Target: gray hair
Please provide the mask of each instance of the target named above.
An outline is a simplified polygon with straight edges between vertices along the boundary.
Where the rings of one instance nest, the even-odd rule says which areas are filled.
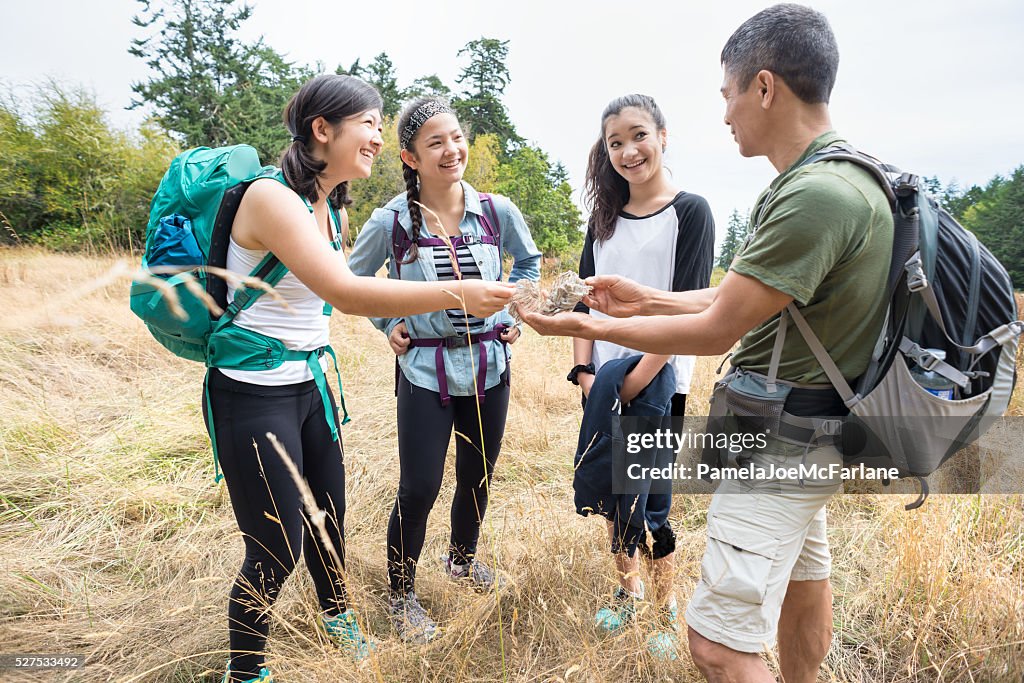
[[[745,89],[760,70],[768,70],[781,78],[797,97],[809,104],[828,103],[838,70],[839,56],[836,41],[826,17],[818,11],[797,4],[777,4],[758,13],[743,23],[730,37],[721,54],[721,62],[727,73],[734,77],[741,88]]]

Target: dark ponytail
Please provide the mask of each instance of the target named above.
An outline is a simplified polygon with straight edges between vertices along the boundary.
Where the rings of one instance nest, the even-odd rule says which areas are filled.
[[[397,128],[401,148],[411,150],[418,135],[419,128],[430,117],[438,113],[454,113],[444,99],[435,96],[419,97],[406,105],[398,118]],[[406,259],[401,263],[406,264],[415,261],[418,256],[418,241],[422,228],[422,213],[418,203],[419,195],[418,172],[402,160],[403,177],[405,181],[408,209],[412,223],[412,242],[408,250]]]
[[[630,197],[628,182],[612,167],[604,138],[605,126],[608,118],[619,114],[624,108],[633,107],[646,111],[651,117],[658,131],[664,130],[666,125],[664,116],[655,101],[649,95],[631,94],[617,98],[607,105],[601,116],[601,133],[598,140],[592,148],[589,156],[585,182],[585,203],[591,212],[589,226],[595,241],[602,242],[610,238],[614,233],[617,218]]]
[[[383,104],[381,97],[375,88],[357,77],[331,74],[322,74],[309,79],[291,99],[284,110],[284,122],[292,136],[292,141],[281,156],[280,165],[287,183],[292,189],[313,204],[325,192],[328,196],[328,201],[337,209],[350,204],[347,181],[329,189],[322,186],[320,182],[327,163],[315,157],[311,151],[312,132],[311,125],[316,118],[323,117],[330,125],[335,125],[347,118],[372,109],[381,109]]]

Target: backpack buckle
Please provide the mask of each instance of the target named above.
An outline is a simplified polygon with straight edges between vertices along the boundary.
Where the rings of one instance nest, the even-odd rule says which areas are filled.
[[[476,236],[472,234],[462,235],[461,241],[462,239],[462,244],[466,245],[470,245],[478,243],[478,240]]]
[[[906,197],[911,195],[918,190],[919,185],[918,176],[910,173],[902,173],[895,183],[894,192],[899,197]]]
[[[907,286],[910,292],[917,292],[927,288],[929,285],[928,280],[924,272],[920,254],[918,251],[905,265],[905,270],[907,274]]]
[[[915,359],[917,365],[926,371],[933,371],[940,361],[940,359],[923,348],[919,354]]]
[[[464,335],[457,335],[459,336],[447,337],[444,338],[444,344],[446,348],[451,349],[465,347],[469,345],[468,338]]]
[[[818,429],[823,435],[831,437],[836,437],[842,432],[842,420],[834,419],[829,419],[822,422]]]

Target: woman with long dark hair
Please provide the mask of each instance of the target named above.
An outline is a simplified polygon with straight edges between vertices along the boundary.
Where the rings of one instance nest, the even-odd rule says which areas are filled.
[[[677,189],[662,162],[668,139],[664,115],[651,96],[632,94],[614,99],[601,114],[601,135],[591,150],[586,177],[586,197],[592,210],[578,272],[582,278],[607,274],[623,275],[657,289],[676,291],[707,288],[710,280],[714,242],[714,224],[707,202],[700,196]],[[669,523],[670,494],[652,493],[647,499],[645,517],[638,526],[619,519],[607,521],[619,585],[610,603],[596,613],[597,628],[615,633],[634,618],[636,601],[645,599],[645,588],[640,576],[639,546],[651,560],[654,599],[664,626],[651,635],[647,644],[654,655],[674,658],[678,647],[676,602],[673,588],[675,535]],[[695,359],[691,356],[644,355],[625,377],[619,398],[626,405],[651,383],[667,363],[673,366],[677,391],[671,399],[670,414],[682,419]],[[574,366],[569,378],[582,388],[584,403],[602,365],[611,360],[635,356],[639,352],[607,342],[573,339]],[[604,315],[581,304],[575,309],[596,316]],[[641,529],[640,537],[628,529]]]
[[[461,436],[456,439],[456,489],[451,508],[451,540],[442,562],[447,576],[482,590],[493,588],[496,571],[476,554],[480,530],[488,502],[490,481],[503,437],[509,398],[508,346],[521,334],[507,313],[477,317],[455,308],[443,312],[374,320],[398,356],[396,391],[400,477],[397,498],[389,521],[387,541],[391,617],[398,633],[406,641],[424,643],[434,637],[437,628],[414,592],[415,574],[425,537],[427,518],[441,486],[446,455],[453,429]],[[358,235],[350,260],[353,272],[370,276],[389,260],[389,277],[394,280],[443,282],[501,280],[503,253],[514,259],[509,280],[538,279],[540,256],[519,209],[506,197],[479,193],[462,179],[468,159],[468,143],[454,111],[441,98],[427,97],[415,100],[404,109],[397,124],[407,190],[373,213]]]
[[[281,342],[289,357],[277,367],[256,371],[212,367],[207,383],[206,413],[245,548],[245,558],[231,591],[228,612],[231,655],[224,682],[271,681],[264,659],[270,609],[303,550],[317,593],[324,631],[355,660],[368,656],[371,648],[348,601],[344,573],[345,472],[335,399],[323,379],[329,353],[328,325],[330,306],[349,314],[401,316],[451,308],[456,302],[473,315],[492,315],[511,299],[512,286],[477,279],[458,282],[395,282],[353,275],[340,251],[338,210],[348,203],[347,182],[368,175],[381,146],[381,97],[374,88],[354,76],[320,75],[305,83],[288,104],[283,117],[293,140],[283,154],[278,176],[255,181],[244,195],[231,229],[227,269],[246,274],[272,253],[289,271],[274,288],[289,308],[270,297],[262,297],[236,314],[234,326]],[[268,432],[276,436],[309,486],[317,506],[327,514],[322,523],[330,544],[322,541],[304,510],[299,490],[268,437]],[[238,290],[229,287],[228,302],[237,300]]]

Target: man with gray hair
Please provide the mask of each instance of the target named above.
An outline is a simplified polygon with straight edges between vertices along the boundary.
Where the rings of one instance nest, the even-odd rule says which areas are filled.
[[[780,4],[756,14],[737,29],[722,50],[724,117],[744,157],[766,156],[779,174],[756,201],[751,235],[718,288],[678,293],[656,291],[615,275],[588,279],[594,290],[585,303],[614,317],[606,320],[571,313],[550,317],[526,314],[523,319],[542,333],[606,340],[648,353],[722,355],[740,341],[731,361],[739,376],[762,383],[775,367],[786,413],[805,416],[845,415],[847,411],[802,336],[793,332],[775,344],[786,306],[794,302],[845,378],[853,380],[865,372],[886,311],[885,285],[892,252],[893,224],[889,202],[873,176],[846,160],[806,163],[817,151],[844,141],[832,128],[828,105],[838,66],[838,52],[831,28],[823,15],[800,5]],[[723,481],[712,498],[707,517],[708,535],[700,577],[686,612],[691,656],[708,681],[755,683],[775,681],[759,654],[778,642],[780,667],[786,683],[813,683],[832,637],[832,600],[825,506],[842,482],[829,477],[792,480],[757,476]],[[769,437],[766,448],[745,452],[733,465],[760,473],[811,463],[821,473],[843,462],[832,440],[813,437],[805,444]]]

